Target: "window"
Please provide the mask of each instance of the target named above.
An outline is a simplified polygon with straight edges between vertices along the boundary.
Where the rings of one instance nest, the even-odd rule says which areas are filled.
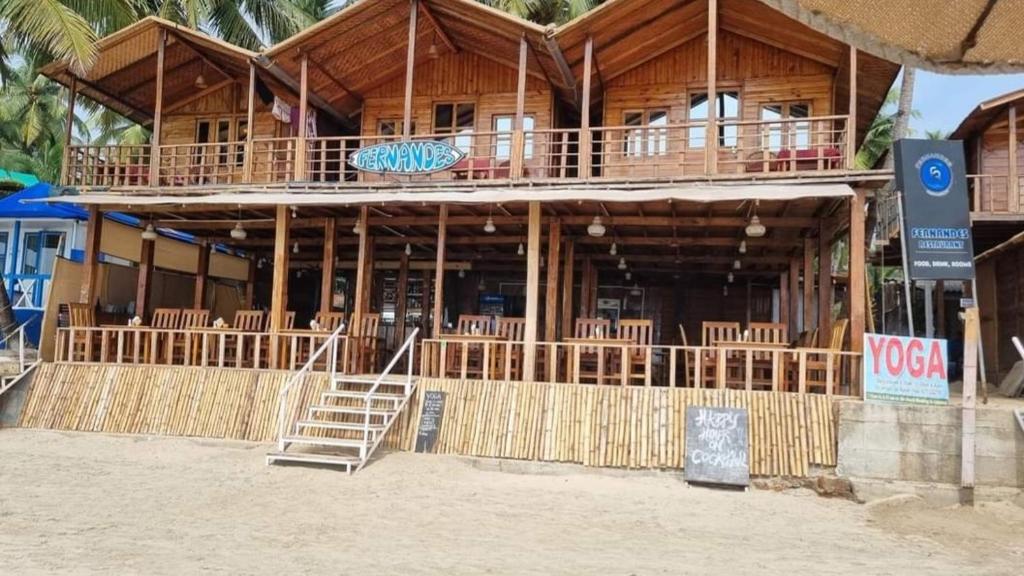
[[[467,154],[471,154],[472,142],[472,134],[475,122],[475,105],[471,103],[443,103],[435,105],[433,133],[440,135],[453,135],[453,137],[444,137],[444,139]]]
[[[668,111],[663,109],[652,109],[654,110],[626,111],[623,116],[623,125],[627,127],[623,140],[623,155],[630,157],[644,157],[666,155],[668,148]]]
[[[497,160],[509,160],[511,157],[512,135],[515,123],[515,115],[494,115],[493,120],[493,129],[495,133],[494,152]],[[534,141],[533,132],[535,124],[533,116],[523,116],[524,142],[524,160],[532,159]]]
[[[24,237],[25,243],[21,259],[22,263],[21,274],[44,274],[48,275],[52,273],[53,266],[59,250],[63,233],[45,232],[27,233]]]
[[[766,145],[770,151],[778,151],[782,149],[808,149],[811,145],[811,125],[809,121],[800,121],[811,117],[811,108],[809,103],[803,102],[787,102],[761,105],[760,119],[767,123],[765,130]],[[782,120],[796,120],[786,123]]]
[[[246,140],[248,127],[246,118],[225,118],[221,119],[200,119],[196,121],[195,144],[222,144],[216,147],[217,160],[219,164],[225,165],[229,163],[229,158],[233,156],[232,162],[237,165],[244,164],[244,147],[236,143]],[[197,147],[194,153],[193,163],[201,163],[207,152],[207,147]]]
[[[404,119],[380,119],[378,125],[377,134],[381,136],[403,136]],[[410,133],[415,135],[415,122],[412,122],[410,128]]]
[[[738,134],[738,126],[727,122],[740,120],[740,110],[739,93],[735,91],[723,91],[716,94],[716,117],[718,121],[718,147],[731,148],[737,146]],[[706,123],[709,116],[707,93],[695,93],[690,96],[688,120],[691,123]],[[702,126],[692,126],[689,130],[689,148],[704,148],[706,140],[706,128]]]
[[[0,231],[0,268],[6,273],[6,264],[8,248],[9,236],[9,231]]]

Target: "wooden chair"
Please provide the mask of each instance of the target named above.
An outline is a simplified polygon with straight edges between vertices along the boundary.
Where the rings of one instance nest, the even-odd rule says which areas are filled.
[[[493,335],[491,317],[483,315],[459,315],[456,333],[462,335]]]
[[[266,315],[264,311],[260,310],[241,310],[236,311],[232,326],[236,330],[246,332],[263,332],[265,320]]]
[[[717,383],[717,373],[718,351],[713,349],[717,343],[739,342],[741,333],[739,322],[721,322],[703,321],[702,326],[702,346],[710,349],[703,352],[702,375],[705,386],[714,387]],[[726,354],[726,361],[735,357],[735,354]],[[728,380],[728,365],[726,377]]]
[[[526,319],[518,317],[498,317],[496,325],[496,334],[503,341],[495,345],[495,353],[491,356],[494,360],[495,371],[506,376],[510,380],[517,380],[522,378],[522,359],[524,351],[522,343],[524,340]],[[507,363],[510,372],[505,375],[505,367]],[[538,353],[538,362],[543,361]],[[509,358],[506,364],[506,352]]]
[[[678,327],[680,331],[681,343],[684,349],[682,350],[683,374],[684,379],[683,382],[684,387],[689,385],[690,381],[695,388],[697,383],[697,374],[694,374],[691,381],[690,372],[689,351],[685,349],[689,347],[688,340],[684,325],[681,322]]]
[[[783,366],[782,355],[769,350],[752,352],[752,387],[771,388],[773,383],[773,376]],[[748,341],[755,344],[766,344],[777,345],[781,348],[789,344],[788,327],[785,323],[759,322],[751,322],[748,327]]]
[[[96,347],[100,344],[99,337],[95,337],[92,331],[83,330],[75,333],[71,346],[69,361],[76,361],[89,362],[95,355]],[[93,328],[97,326],[94,306],[89,304],[81,303],[68,303],[69,319],[69,328]]]
[[[171,361],[173,354],[171,348],[176,338],[173,331],[178,329],[182,310],[169,308],[158,308],[153,311],[150,324],[152,328],[170,332],[156,332],[149,335],[152,339],[151,346],[151,361],[158,362],[160,357],[164,356],[167,362]]]
[[[626,356],[626,364],[623,368],[626,372],[626,382],[632,384],[633,379],[639,379],[641,384],[650,385],[652,364],[651,363],[651,346],[653,342],[653,324],[651,320],[642,320],[624,319],[619,322],[618,336],[620,340],[629,341],[637,347],[629,347]],[[621,363],[621,359],[617,361]]]
[[[317,312],[315,315],[315,322],[319,325],[321,330],[333,333],[336,329],[344,323],[346,316],[344,312],[326,312],[328,313]]]
[[[233,320],[232,327],[235,331],[252,334],[262,332],[264,328],[266,313],[261,310],[237,310]],[[241,354],[244,362],[255,361],[255,342],[252,336],[234,335],[233,339],[229,337],[226,346],[226,354],[230,357],[237,359],[236,354]],[[261,342],[261,351],[266,342]],[[260,366],[249,365],[255,368]]]
[[[609,353],[609,349],[592,346],[578,345],[578,353],[574,355],[579,358],[579,365],[578,369],[581,383],[584,379],[591,380],[595,383],[600,384],[607,378],[606,370],[602,369],[606,364],[605,360]],[[610,320],[599,318],[577,318],[574,327],[574,337],[578,339],[610,339]],[[572,370],[577,370],[574,365]]]
[[[178,328],[181,310],[168,308],[156,308],[153,313],[150,325],[154,328],[174,330]]]
[[[378,349],[378,332],[380,317],[380,313],[362,313],[357,316],[353,326],[349,327],[349,341],[352,348],[352,365],[355,373],[362,374],[372,373],[376,370]]]
[[[751,322],[748,327],[749,333],[749,341],[757,343],[782,344],[788,344],[788,326],[784,323],[756,322]]]
[[[829,354],[842,351],[849,319],[838,319],[833,324],[828,348],[803,348],[807,353],[806,366],[805,389],[810,392],[814,388],[821,388],[822,392],[829,394],[834,393],[839,385],[842,372],[843,358],[833,355],[831,370],[832,389],[830,391],[828,382],[830,369],[828,361]],[[799,356],[795,356],[790,361],[790,386],[799,392]]]
[[[203,309],[183,309],[180,316],[178,329],[184,332],[176,340],[173,346],[172,353],[175,361],[183,361],[193,365],[201,352],[202,336],[192,332],[198,328],[203,328],[209,326],[209,310]]]

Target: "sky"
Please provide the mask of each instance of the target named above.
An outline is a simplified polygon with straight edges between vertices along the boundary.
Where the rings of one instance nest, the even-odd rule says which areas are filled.
[[[910,126],[915,132],[915,136],[923,137],[927,130],[941,130],[948,133],[956,128],[967,114],[983,101],[1017,90],[1024,88],[1024,74],[979,76],[973,75],[942,75],[919,70],[916,77],[913,108],[920,113],[920,117],[911,119]]]

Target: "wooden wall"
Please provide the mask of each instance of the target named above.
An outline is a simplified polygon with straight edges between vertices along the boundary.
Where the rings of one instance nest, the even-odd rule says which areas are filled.
[[[196,140],[196,122],[201,119],[213,120],[218,119],[243,120],[247,118],[248,100],[248,86],[239,84],[230,84],[219,90],[191,102],[177,109],[165,112],[163,120],[161,144],[170,145],[193,144]],[[271,106],[264,104],[257,97],[254,136],[260,138],[272,138],[282,134],[282,125],[271,114]],[[238,141],[237,135],[232,135],[232,139]],[[297,106],[297,102],[292,103]]]
[[[834,466],[836,461],[836,432],[832,399],[823,395],[759,392],[524,383],[504,383],[426,378],[385,440],[387,447],[412,450],[424,390],[441,390],[448,396],[435,451],[441,453],[629,468],[682,468],[685,452],[685,410],[687,406],[728,406],[749,408],[750,470],[755,475],[807,476],[811,466]],[[18,426],[62,430],[194,437],[271,442],[277,438],[278,394],[290,372],[180,367],[41,364],[32,381]],[[312,374],[292,390],[287,416],[292,423],[329,383],[325,375]]]
[[[981,134],[969,140],[965,145],[969,159],[969,166],[974,167],[970,173],[992,175],[1002,177],[983,180],[980,188],[982,211],[1007,211],[1009,207],[1009,141],[1008,116],[1005,112]],[[1024,141],[1024,113],[1018,112],[1017,136],[1018,142],[1016,164],[1018,168],[1018,174],[1024,176]]]

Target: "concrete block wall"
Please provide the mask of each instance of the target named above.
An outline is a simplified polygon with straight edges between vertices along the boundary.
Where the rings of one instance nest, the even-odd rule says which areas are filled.
[[[849,400],[838,403],[838,450],[837,471],[841,476],[852,478],[959,485],[961,465],[961,408],[957,406],[924,406],[862,402]],[[976,452],[976,478],[978,486],[1024,488],[1024,438],[1011,409],[979,407],[977,411]]]

